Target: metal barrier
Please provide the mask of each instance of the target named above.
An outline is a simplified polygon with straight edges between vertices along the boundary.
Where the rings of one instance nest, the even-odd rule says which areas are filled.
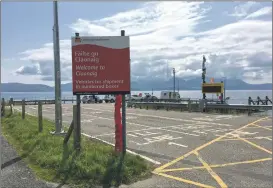
[[[248,104],[251,105],[261,105],[259,104],[263,105],[266,105],[271,104],[272,106],[272,100],[269,99],[267,95],[263,101],[258,95],[257,100],[253,100],[250,96],[248,99]]]
[[[43,104],[55,104],[55,100],[49,99],[44,99],[40,100],[27,100],[23,101],[25,102],[25,105],[38,105],[39,101],[40,102]],[[22,105],[22,101],[24,100],[13,100],[13,99],[12,97],[9,101],[11,104],[16,105]],[[63,99],[61,100],[64,105],[66,103],[69,102],[73,104],[75,101],[76,103],[76,99],[72,98],[73,99]]]
[[[234,113],[232,112],[241,113],[247,113],[260,112],[265,111],[272,110],[272,105],[255,105],[235,104],[220,104],[210,103],[206,101],[202,103],[204,105],[201,105],[201,101],[200,103],[193,103],[189,100],[188,103],[180,103],[168,102],[170,103],[164,102],[127,102],[127,107],[144,109],[148,110],[149,109],[159,110],[160,109],[171,110],[175,110],[193,112],[208,112],[213,111],[223,113]]]

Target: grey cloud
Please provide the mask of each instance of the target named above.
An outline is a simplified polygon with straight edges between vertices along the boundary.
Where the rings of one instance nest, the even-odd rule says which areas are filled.
[[[272,68],[272,56],[270,54],[263,52],[259,52],[261,53],[257,53],[248,57],[247,59],[249,62],[249,66],[252,67],[268,68]]]
[[[24,66],[15,71],[16,74],[25,75],[37,75],[41,76],[41,80],[46,81],[54,81],[54,63],[51,61],[40,61],[34,65],[28,66]],[[72,74],[71,71],[71,63],[69,66],[66,64],[62,64],[61,62],[61,80],[64,81],[71,81]]]
[[[208,59],[213,62],[208,65],[208,69],[207,74],[210,75],[219,75],[217,76],[224,75],[225,77],[232,78],[238,78],[242,79],[249,78],[253,77],[254,80],[258,80],[263,78],[264,74],[269,74],[272,69],[272,61],[269,54],[263,53],[257,53],[254,55],[248,56],[247,58],[243,57],[238,54],[239,55],[210,55]]]
[[[39,62],[41,74],[43,76],[49,76],[53,74],[54,72],[54,63],[51,61],[46,61],[44,62]]]
[[[186,70],[188,69],[191,70],[195,70],[193,71],[201,69],[202,63],[201,57],[200,60],[192,60],[190,64],[186,64],[182,67]]]
[[[54,81],[55,79],[54,75],[49,75],[51,76],[43,76],[42,75],[41,80],[46,81]],[[65,75],[61,75],[61,81],[72,81],[71,77]]]
[[[154,77],[161,77],[161,78],[165,76],[167,71],[167,61],[163,60],[159,60],[149,61],[145,60],[147,61],[136,62],[136,63],[133,62],[131,66],[132,72],[133,73],[131,73],[133,77],[145,77],[149,78]]]
[[[21,75],[35,75],[39,74],[39,67],[36,65],[32,65],[30,66],[24,66],[16,70],[15,73]]]
[[[41,80],[46,81],[54,81],[54,76],[52,75],[48,76],[43,76],[42,75]]]
[[[247,79],[250,78],[257,81],[260,80],[264,79],[265,75],[266,74],[268,74],[268,72],[266,73],[266,72],[262,70],[259,70],[254,72],[252,71],[248,71],[244,72],[244,73],[243,77]]]

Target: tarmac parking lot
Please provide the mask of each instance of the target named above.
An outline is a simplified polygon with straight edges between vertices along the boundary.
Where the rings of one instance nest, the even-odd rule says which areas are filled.
[[[155,164],[156,168],[153,173],[174,182],[179,187],[272,187],[272,119],[268,117],[264,118],[242,115],[238,116],[232,115],[223,115],[151,110],[138,109],[128,108],[126,115],[127,122],[126,126],[127,132],[127,146],[129,150],[145,157]],[[81,106],[81,112],[82,132],[87,136],[97,138],[110,144],[114,144],[114,104],[85,104]],[[72,104],[62,104],[63,112],[63,123],[69,125],[72,120]],[[54,120],[54,105],[43,105],[43,117]],[[37,116],[37,106],[30,105],[26,107],[26,112]],[[15,107],[20,110],[19,106]]]

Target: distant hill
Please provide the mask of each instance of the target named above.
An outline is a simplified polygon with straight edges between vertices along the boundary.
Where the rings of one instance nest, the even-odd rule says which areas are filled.
[[[173,79],[165,80],[153,79],[145,80],[143,80],[132,81],[132,90],[134,91],[157,90],[173,90]],[[32,84],[12,83],[1,83],[1,92],[53,92],[55,88],[46,85],[40,84]],[[230,79],[226,81],[226,89],[229,90],[272,90],[272,83],[260,84],[249,84],[241,80],[237,79]],[[181,78],[176,78],[176,90],[179,82],[179,90],[201,90],[201,79],[197,78],[188,80],[185,80]],[[62,84],[62,91],[72,91],[72,83]],[[220,82],[220,79],[215,79],[215,82]]]
[[[39,84],[31,84],[13,83],[1,83],[0,91],[3,92],[49,92],[54,91],[54,88],[47,85]]]

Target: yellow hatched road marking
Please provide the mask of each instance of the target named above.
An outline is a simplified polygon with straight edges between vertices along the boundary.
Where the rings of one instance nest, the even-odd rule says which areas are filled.
[[[209,173],[217,182],[221,187],[222,188],[227,188],[227,186],[223,181],[211,168],[202,158],[196,150],[194,153],[197,157],[201,163],[202,163],[205,168]]]
[[[248,138],[244,138],[242,139],[251,140],[262,140],[260,139],[272,140],[271,137],[273,136],[267,136],[265,137],[260,137]],[[236,138],[232,138],[228,139],[222,139],[217,141],[217,142],[232,141],[242,141],[240,139]]]
[[[237,136],[236,135],[237,138],[255,147],[270,154],[272,154],[272,152],[254,143],[248,140],[241,138]]]
[[[271,158],[265,158],[263,159],[252,160],[246,161],[237,162],[222,164],[208,165],[212,168],[217,168],[221,167],[232,166],[242,164],[248,164],[260,162],[269,161],[273,159]],[[169,172],[180,171],[195,170],[202,169],[206,168],[204,166],[200,166],[200,167],[182,168],[170,169],[166,169],[159,171],[162,172]]]
[[[272,128],[272,126],[271,126],[263,126],[261,127]],[[247,127],[250,128],[258,128],[260,127],[253,126],[251,127]],[[257,125],[257,124],[256,123],[256,125]],[[260,126],[261,126],[261,125],[260,124]]]
[[[223,138],[224,138],[231,133],[233,133],[233,132],[241,130],[245,128],[254,123],[256,123],[265,119],[267,118],[262,118],[260,119],[259,119],[240,128],[232,131],[230,133],[226,133],[226,134],[221,136],[202,145],[193,150],[182,156],[177,158],[176,159],[161,166],[155,169],[154,172],[159,172],[165,168],[172,165],[181,160],[187,157],[196,151],[198,151],[208,146],[217,141],[222,139]]]
[[[172,179],[182,182],[195,185],[203,188],[213,188],[215,187],[207,185],[197,182],[196,182],[189,180],[173,176],[162,173],[155,173],[155,174],[166,177]]]
[[[268,130],[271,130],[272,132],[272,129],[262,126],[255,124],[252,125],[254,126]]]

